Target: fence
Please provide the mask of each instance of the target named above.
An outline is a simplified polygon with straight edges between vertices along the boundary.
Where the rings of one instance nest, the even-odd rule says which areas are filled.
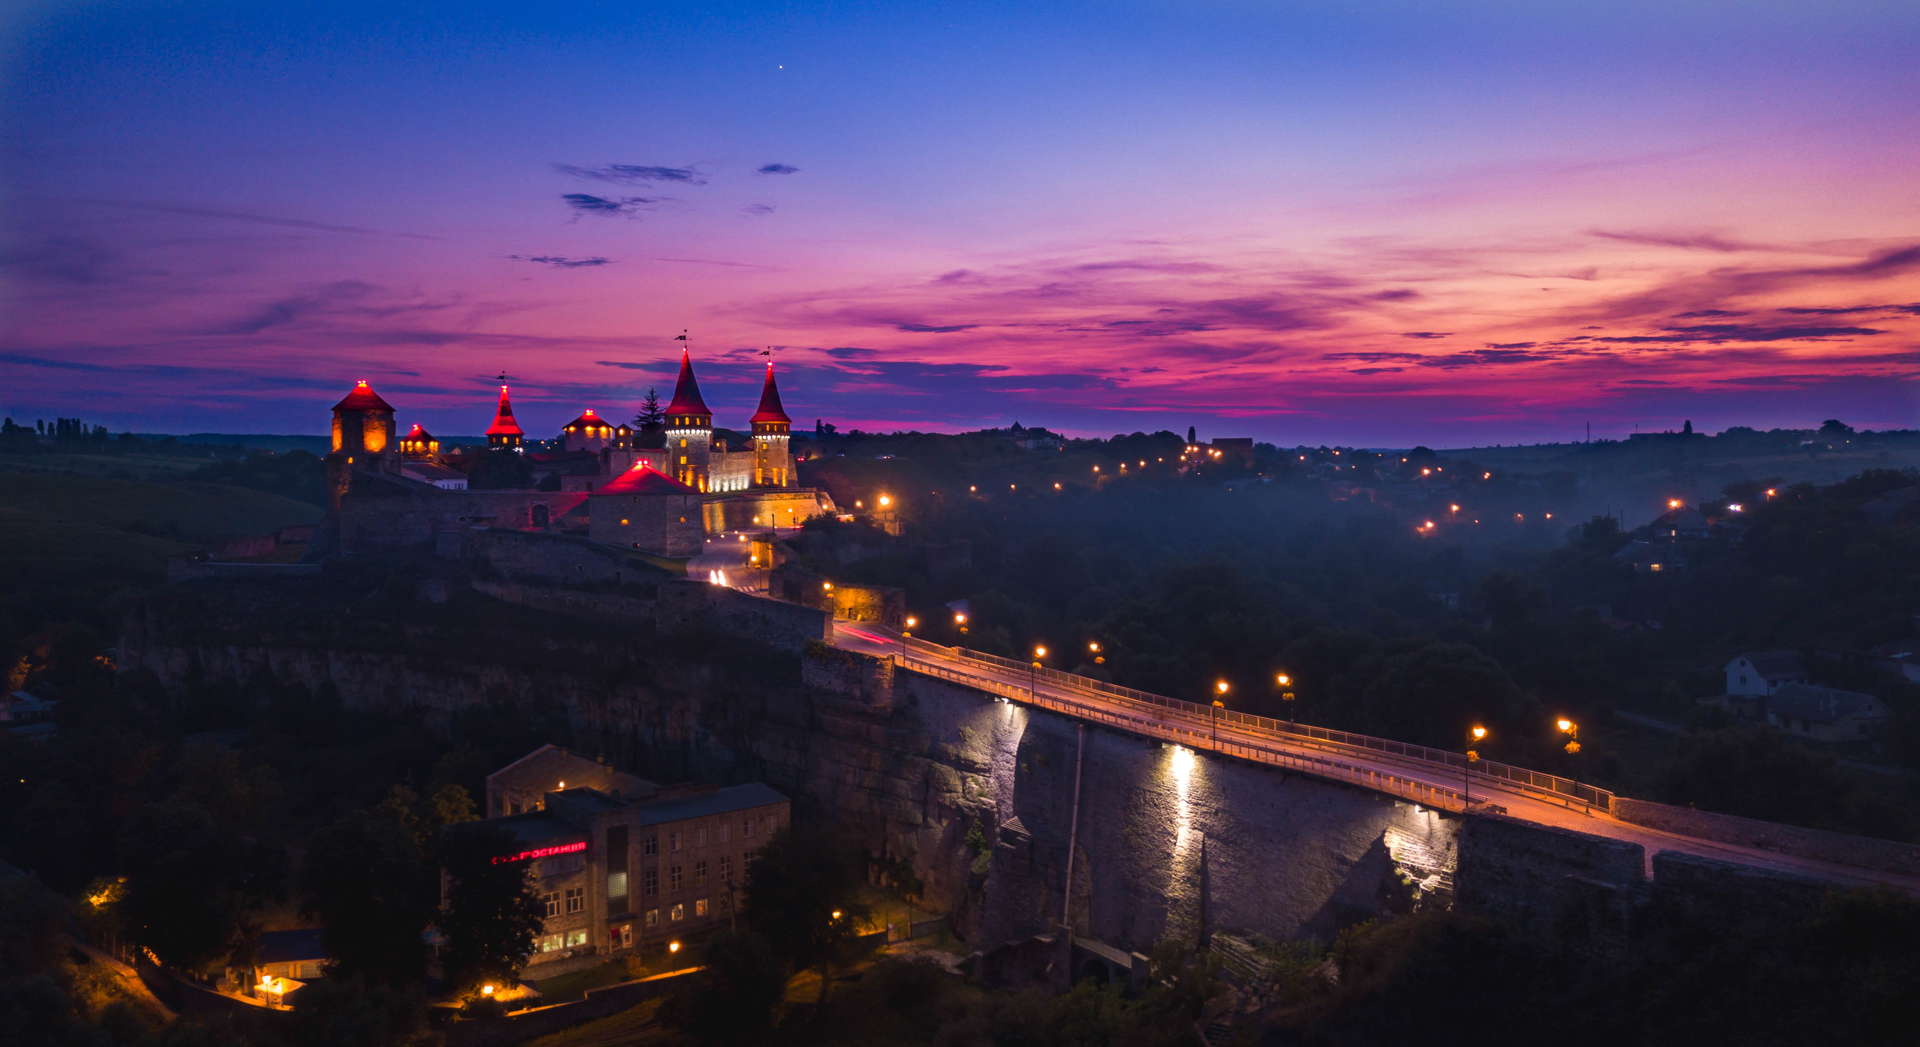
[[[1465,775],[1468,767],[1464,754],[1394,740],[1258,716],[1162,696],[1042,666],[962,648],[950,648],[915,639],[903,640],[902,649],[911,653],[1027,674],[1033,679],[1096,696],[1145,705],[1188,721],[1217,722],[1255,731],[1282,734],[1291,745],[1312,743],[1312,747],[1334,752],[1357,750],[1390,755],[1411,763],[1448,768]],[[1577,804],[1606,811],[1612,809],[1612,792],[1567,778],[1481,759],[1470,766],[1474,777],[1515,784],[1528,792],[1567,806]],[[979,687],[979,678],[958,674]],[[1024,701],[1028,689],[1016,688]]]
[[[1298,754],[1218,736],[1215,731],[1171,724],[1162,718],[1134,716],[981,677],[909,656],[899,661],[907,670],[960,683],[1013,701],[1061,712],[1079,719],[1111,725],[1131,733],[1246,759],[1255,762],[1349,782],[1430,806],[1458,811],[1468,806],[1462,791],[1359,766],[1327,757]]]

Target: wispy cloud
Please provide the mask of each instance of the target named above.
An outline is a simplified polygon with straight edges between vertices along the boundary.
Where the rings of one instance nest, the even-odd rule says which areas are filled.
[[[761,203],[747,204],[740,209],[742,214],[754,217],[761,217],[772,215],[776,209],[773,205]]]
[[[801,169],[791,165],[776,162],[764,164],[756,170],[758,174],[767,175],[788,175],[796,173]]]
[[[568,269],[605,266],[612,263],[610,259],[600,256],[577,258],[550,255],[534,256],[509,255],[508,258],[560,268]]]
[[[694,167],[680,167],[627,164],[612,164],[591,168],[568,164],[554,163],[554,168],[561,173],[580,178],[616,184],[674,183],[690,185],[705,185],[707,178]]]
[[[629,197],[609,198],[583,193],[569,193],[561,195],[564,203],[575,212],[575,216],[592,215],[607,217],[634,217],[649,210],[670,199],[662,197]]]

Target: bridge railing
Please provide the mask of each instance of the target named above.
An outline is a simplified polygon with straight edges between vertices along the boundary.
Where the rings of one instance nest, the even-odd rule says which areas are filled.
[[[909,652],[976,663],[1006,671],[1017,671],[1051,684],[1152,706],[1185,719],[1212,721],[1291,736],[1296,740],[1305,739],[1331,746],[1367,750],[1466,772],[1468,765],[1464,754],[1395,740],[1270,718],[1163,696],[1051,668],[959,647],[947,647],[911,638],[904,643]],[[1482,759],[1471,763],[1472,775],[1510,783],[1562,803],[1570,802],[1610,811],[1613,794],[1608,790],[1560,776]]]
[[[1160,718],[1136,716],[992,680],[909,655],[900,659],[899,665],[911,671],[956,682],[1000,696],[1010,702],[1055,710],[1079,719],[1105,723],[1127,731],[1196,749],[1209,750],[1259,763],[1351,783],[1439,809],[1458,811],[1466,809],[1468,799],[1457,789],[1391,774],[1329,757],[1294,753],[1229,738],[1221,739],[1209,729],[1171,724]]]

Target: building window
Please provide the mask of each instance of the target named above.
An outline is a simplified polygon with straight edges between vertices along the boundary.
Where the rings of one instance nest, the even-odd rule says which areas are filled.
[[[708,899],[703,897],[695,900],[694,907],[695,915],[701,917],[708,915]]]
[[[677,903],[672,905],[669,914],[670,921],[675,922],[683,921],[685,917],[685,905]]]
[[[750,818],[744,818],[742,824],[742,832],[743,838],[751,838],[754,834],[754,821]]]
[[[708,868],[708,863],[703,859],[696,862],[694,868],[694,887],[705,886]]]
[[[722,883],[730,884],[732,880],[732,870],[731,855],[720,857],[718,869],[719,877]]]
[[[652,908],[645,911],[643,919],[644,926],[650,928],[657,927],[659,923],[659,910],[656,908]]]
[[[589,934],[586,929],[578,929],[566,932],[565,944],[567,948],[585,945],[588,943]]]
[[[627,894],[628,886],[628,874],[624,871],[608,873],[607,895],[610,900],[624,900]]]
[[[643,896],[655,896],[658,892],[658,869],[649,867],[643,871]]]
[[[730,832],[730,824],[723,821],[717,827],[717,834],[718,842],[723,844],[729,842]],[[756,517],[756,523],[758,522]]]
[[[704,847],[708,842],[708,829],[704,824],[695,829],[695,846]]]
[[[570,914],[584,911],[584,887],[574,887],[566,889],[565,896],[565,911]]]
[[[682,834],[678,831],[674,831],[669,834],[669,850],[676,853],[682,850]]]
[[[658,839],[657,834],[648,836],[643,840],[642,853],[646,856],[652,856],[658,854]]]
[[[561,914],[561,896],[559,892],[548,892],[543,895],[546,917],[553,917]]]
[[[668,888],[670,892],[676,892],[681,888],[683,879],[682,870],[682,866],[676,865],[670,867]]]
[[[558,933],[542,936],[537,939],[537,947],[539,952],[546,953],[557,951],[564,947],[564,936]]]

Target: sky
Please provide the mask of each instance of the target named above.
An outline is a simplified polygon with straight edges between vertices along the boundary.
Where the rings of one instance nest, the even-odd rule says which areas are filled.
[[[769,346],[796,426],[954,431],[1019,422],[1087,436],[1169,428],[1298,444],[1463,446],[1621,436],[1637,430],[1808,427],[1834,416],[1862,428],[1914,427],[1920,408],[1920,8],[1909,0],[1612,0],[1604,5],[1497,0],[862,3],[24,3],[0,18],[0,411],[19,419],[75,415],[120,431],[323,433],[331,404],[360,378],[437,435],[478,434],[492,418],[494,374],[509,372],[522,425],[552,432],[584,408],[627,418],[649,386],[670,391],[683,329],[718,425],[745,428]]]

